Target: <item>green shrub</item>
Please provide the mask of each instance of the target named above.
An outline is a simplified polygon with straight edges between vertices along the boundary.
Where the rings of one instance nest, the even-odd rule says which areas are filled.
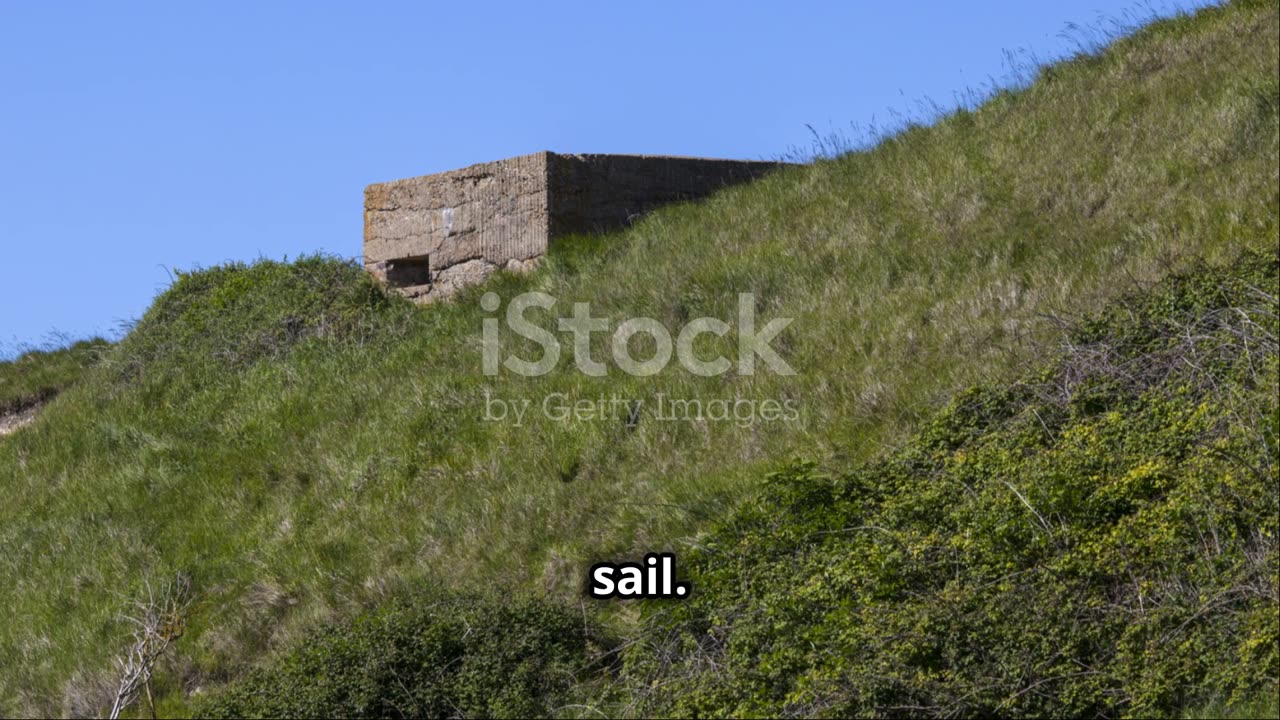
[[[291,651],[269,668],[255,671],[217,695],[196,704],[196,717],[529,717],[552,715],[601,649],[601,637],[578,613],[545,601],[526,599],[500,601],[470,598],[456,598],[440,601],[398,602],[348,622],[330,626]]]
[[[688,605],[650,608],[644,642],[628,651],[626,669],[648,712],[695,716],[824,715],[1152,716],[1212,702],[1231,704],[1274,691],[1280,672],[1278,432],[1277,286],[1280,257],[1247,256],[1229,271],[1203,270],[1173,279],[1147,299],[1122,304],[1069,335],[1063,360],[1023,384],[963,393],[901,452],[836,479],[801,461],[771,476],[761,499],[722,522],[687,560],[696,594]]]

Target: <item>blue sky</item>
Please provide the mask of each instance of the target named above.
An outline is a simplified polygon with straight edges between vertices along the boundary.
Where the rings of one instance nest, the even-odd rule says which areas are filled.
[[[351,257],[360,256],[363,186],[540,150],[773,158],[810,141],[807,123],[826,131],[910,111],[925,97],[947,104],[959,93],[1008,77],[1005,50],[1048,59],[1073,50],[1065,25],[1171,10],[1172,5],[1095,0],[956,2],[614,3],[40,3],[3,0],[0,11],[0,355],[63,335],[108,334],[141,315],[174,269],[321,251]]]

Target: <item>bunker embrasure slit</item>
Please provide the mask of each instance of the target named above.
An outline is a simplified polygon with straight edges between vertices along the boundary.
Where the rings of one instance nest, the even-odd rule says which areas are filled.
[[[385,270],[385,279],[388,285],[397,288],[405,288],[427,286],[432,283],[430,256],[423,255],[414,257],[398,258],[387,262]]]

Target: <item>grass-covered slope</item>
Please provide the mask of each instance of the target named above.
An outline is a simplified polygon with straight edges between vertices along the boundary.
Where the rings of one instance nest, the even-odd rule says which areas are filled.
[[[830,477],[801,462],[770,476],[765,492],[699,540],[688,561],[697,592],[690,604],[655,606],[629,656],[628,671],[640,710],[678,716],[1007,716],[1056,717],[1169,716],[1189,707],[1263,701],[1274,712],[1280,687],[1280,258],[1274,250],[1227,267],[1174,278],[1154,294],[1125,303],[1069,333],[1061,361],[1019,382],[964,392],[899,452],[847,474]]]
[[[110,659],[126,648],[128,627],[118,618],[147,582],[185,573],[194,594],[184,634],[157,680],[156,692],[172,697],[221,683],[323,620],[417,586],[523,588],[576,597],[589,562],[671,548],[744,498],[760,474],[795,453],[843,468],[894,447],[961,387],[1009,378],[1037,339],[1057,331],[1049,316],[1085,311],[1198,255],[1216,262],[1276,241],[1280,154],[1278,27],[1275,3],[1241,3],[1152,26],[1100,53],[1047,68],[1032,86],[891,138],[866,152],[785,171],[697,204],[660,210],[625,233],[562,244],[532,276],[501,276],[452,303],[417,311],[380,293],[353,266],[324,260],[231,267],[183,276],[86,378],[61,395],[33,425],[0,441],[0,602],[10,619],[0,627],[0,711],[96,712],[113,682]],[[651,317],[674,329],[699,315],[735,319],[738,293],[754,293],[761,318],[795,318],[775,346],[798,374],[697,378],[674,365],[653,377],[588,377],[571,368],[571,353],[545,378],[482,375],[480,292],[494,290],[505,299],[532,288],[559,298],[555,315],[569,315],[574,302],[590,302],[595,317]],[[485,422],[485,396],[541,402],[550,392],[582,397],[790,400],[801,410],[796,422],[655,421]],[[733,332],[704,353],[735,355]],[[608,357],[607,338],[597,334],[596,357]]]
[[[0,361],[0,417],[29,409],[48,401],[75,383],[107,352],[108,344],[102,340],[88,340],[74,343],[68,347],[54,350],[34,350],[25,352],[12,361]]]
[[[653,602],[625,642],[607,641],[587,621],[546,602],[516,601],[496,620],[491,600],[423,601],[417,609],[392,606],[327,628],[269,665],[196,706],[199,714],[226,717],[500,715],[735,717],[1026,717],[1174,716],[1190,707],[1275,714],[1280,671],[1280,258],[1274,250],[1219,268],[1199,268],[1125,301],[1067,331],[1057,358],[1017,381],[963,391],[898,452],[833,477],[800,460],[769,476],[761,492],[698,538],[685,560],[696,592],[690,603]]]

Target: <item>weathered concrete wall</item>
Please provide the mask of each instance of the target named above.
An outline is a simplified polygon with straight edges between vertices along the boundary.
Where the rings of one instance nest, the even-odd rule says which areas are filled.
[[[565,155],[543,152],[427,176],[372,185],[365,190],[364,258],[366,267],[378,277],[416,299],[426,301],[484,280],[497,268],[525,268],[544,255],[554,238],[573,233],[603,232],[623,227],[636,217],[669,202],[702,198],[728,185],[752,179],[779,166],[775,163],[627,155]]]
[[[659,156],[591,154],[585,155],[567,155],[549,154],[551,239],[569,234],[605,232],[623,227],[639,216],[666,204],[703,198],[727,186],[751,180],[778,167],[780,163]]]
[[[548,236],[547,188],[547,153],[539,153],[428,176],[372,185],[365,190],[364,264],[372,273],[414,297],[423,297],[433,291],[446,292],[484,279],[496,267],[515,261],[529,260],[545,254]]]

